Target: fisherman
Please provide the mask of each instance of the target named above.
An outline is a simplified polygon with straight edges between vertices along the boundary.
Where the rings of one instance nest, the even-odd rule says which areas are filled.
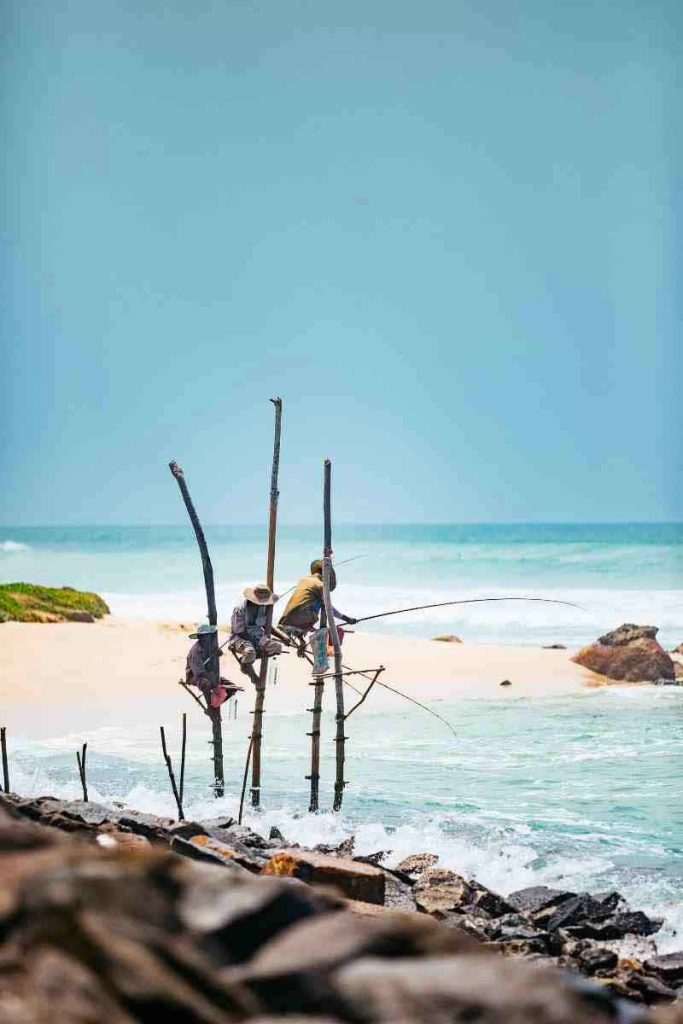
[[[215,675],[210,666],[212,655],[212,647],[211,638],[218,631],[216,626],[203,623],[198,628],[196,633],[190,634],[189,638],[196,641],[189,651],[186,662],[186,684],[197,687],[205,697],[208,707],[215,708],[219,706],[243,688],[235,685],[221,677],[218,683],[214,685]]]
[[[231,620],[231,635],[227,645],[238,658],[243,672],[249,676],[252,682],[256,684],[258,680],[252,664],[259,658],[275,656],[282,653],[282,645],[270,636],[268,609],[274,605],[278,598],[265,584],[258,584],[252,587],[246,587],[243,593],[245,599],[233,609]]]
[[[322,580],[323,564],[321,559],[315,559],[310,566],[310,575],[304,577],[299,580],[277,626],[295,639],[302,639],[315,627],[323,605],[323,584]],[[357,620],[340,612],[333,607],[334,616],[349,625],[355,624]],[[330,591],[336,588],[336,573],[331,568],[330,577]]]

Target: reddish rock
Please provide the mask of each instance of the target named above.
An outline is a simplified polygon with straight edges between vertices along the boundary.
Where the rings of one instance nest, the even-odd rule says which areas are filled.
[[[434,641],[441,642],[457,644],[461,644],[463,643],[462,639],[454,635],[441,635],[433,638]]]
[[[385,877],[383,871],[373,866],[341,857],[337,857],[317,852],[297,849],[285,849],[274,854],[263,869],[262,874],[297,878],[310,884],[334,887],[343,895],[351,899],[357,899],[367,903],[383,904],[385,893]]]
[[[636,682],[664,679],[674,680],[675,675],[674,662],[649,632],[656,627],[645,627],[625,626],[619,628],[625,632],[621,636],[628,637],[639,630],[647,630],[649,635],[639,635],[632,639],[614,639],[615,634],[619,636],[619,630],[600,638],[598,642],[582,649],[572,658],[575,662],[592,671],[614,680]]]

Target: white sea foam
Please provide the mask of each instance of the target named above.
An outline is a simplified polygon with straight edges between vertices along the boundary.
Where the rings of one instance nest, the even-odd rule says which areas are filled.
[[[29,545],[8,539],[6,540],[0,541],[0,551],[7,553],[20,552],[29,550]]]
[[[650,622],[660,627],[660,640],[665,645],[677,644],[683,634],[683,598],[680,590],[552,589],[545,588],[505,589],[492,587],[440,589],[409,586],[375,586],[351,583],[339,588],[334,600],[342,610],[360,617],[417,605],[432,604],[458,599],[514,597],[539,597],[554,601],[565,601],[580,607],[534,601],[495,601],[442,607],[385,617],[358,627],[383,632],[400,632],[428,636],[440,631],[454,632],[469,642],[523,644],[564,642],[569,646],[583,644],[624,622]],[[197,622],[205,617],[205,598],[203,590],[197,589],[140,594],[108,592],[103,595],[114,613],[124,618]],[[247,581],[226,582],[216,589],[220,619],[227,621],[233,606],[240,598]],[[283,595],[294,582],[285,580],[278,585]]]

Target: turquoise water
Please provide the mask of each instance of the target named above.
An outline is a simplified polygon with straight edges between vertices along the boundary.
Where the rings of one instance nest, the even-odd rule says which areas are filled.
[[[247,819],[263,832],[276,823],[287,836],[308,842],[331,841],[356,833],[359,851],[392,850],[389,863],[420,849],[438,853],[445,864],[506,893],[520,886],[541,883],[573,888],[620,889],[638,906],[666,916],[667,924],[659,942],[664,950],[683,947],[683,815],[680,796],[683,780],[683,693],[680,689],[656,688],[618,688],[561,698],[442,702],[433,706],[456,727],[457,739],[441,724],[417,709],[377,713],[371,710],[350,718],[344,814],[307,815],[307,715],[268,715],[266,723],[262,813],[247,812]],[[91,799],[121,800],[145,810],[172,814],[174,806],[159,753],[156,726],[122,730],[110,725],[87,736],[54,738],[46,742],[14,745],[12,769],[16,786],[23,794],[48,792],[75,797],[79,795],[73,750],[82,739],[88,739]],[[225,722],[227,797],[218,803],[210,796],[205,724],[190,713],[187,814],[194,817],[236,812],[250,718],[238,705],[238,718]],[[324,723],[321,805],[329,808],[332,794],[332,720],[329,712]],[[171,751],[177,748],[178,736],[170,729]]]
[[[438,853],[445,864],[504,892],[534,883],[593,889],[619,888],[637,906],[666,916],[661,949],[683,948],[683,689],[618,687],[560,698],[518,698],[433,704],[456,727],[457,739],[439,722],[415,708],[376,713],[370,704],[349,721],[347,788],[343,815],[307,815],[307,719],[300,714],[266,716],[262,814],[247,816],[261,831],[276,823],[292,839],[329,842],[356,833],[359,852],[391,849],[390,862],[419,849]],[[335,538],[337,560],[365,555],[341,568],[336,604],[355,615],[453,597],[524,594],[577,601],[583,610],[548,605],[494,604],[381,619],[374,629],[431,636],[448,630],[471,642],[527,643],[581,643],[626,620],[659,624],[664,645],[683,642],[683,529],[682,525],[611,526],[412,526],[339,528]],[[105,593],[115,613],[133,617],[201,619],[204,603],[193,537],[186,528],[112,528],[26,529],[5,527],[0,533],[0,577],[85,587]],[[174,807],[159,754],[156,726],[123,729],[111,722],[87,736],[55,736],[39,744],[14,737],[11,767],[16,788],[24,794],[79,795],[73,750],[88,739],[92,797],[170,814]],[[236,812],[250,720],[246,706],[239,707],[237,720],[225,721],[228,794],[219,804],[210,797],[205,723],[191,711],[187,811],[192,817]],[[224,622],[242,585],[263,576],[264,532],[253,527],[208,528],[216,573],[220,616]],[[278,553],[278,585],[283,591],[320,548],[317,529],[283,527]],[[329,713],[325,722],[323,807],[331,802],[333,725]]]
[[[336,560],[355,559],[339,569],[338,606],[357,615],[414,605],[475,596],[530,595],[563,599],[582,605],[581,609],[514,603],[443,609],[384,619],[365,628],[431,636],[435,632],[454,631],[466,640],[511,643],[584,642],[623,621],[648,621],[660,626],[662,642],[675,645],[683,640],[683,524],[603,525],[447,525],[341,526],[335,532]],[[189,526],[174,527],[1,528],[0,533],[0,580],[27,579],[53,585],[68,584],[105,593],[115,613],[128,617],[201,619],[205,606],[196,546]],[[206,527],[215,570],[220,617],[225,621],[242,587],[264,576],[265,532],[259,527]],[[287,589],[321,550],[320,530],[312,527],[281,527],[275,577],[280,592]]]

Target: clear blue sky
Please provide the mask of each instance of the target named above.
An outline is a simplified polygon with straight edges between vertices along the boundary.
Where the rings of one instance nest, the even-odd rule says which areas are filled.
[[[678,1],[552,4],[544,0],[314,0],[165,0],[9,0],[4,5],[1,363],[0,521],[6,524],[185,521],[167,459],[180,460],[207,521],[254,522],[266,513],[273,394],[285,397],[281,514],[289,523],[318,520],[322,457],[335,460],[335,513],[338,521],[635,520],[683,518],[683,269],[681,255],[681,142],[683,9]]]

